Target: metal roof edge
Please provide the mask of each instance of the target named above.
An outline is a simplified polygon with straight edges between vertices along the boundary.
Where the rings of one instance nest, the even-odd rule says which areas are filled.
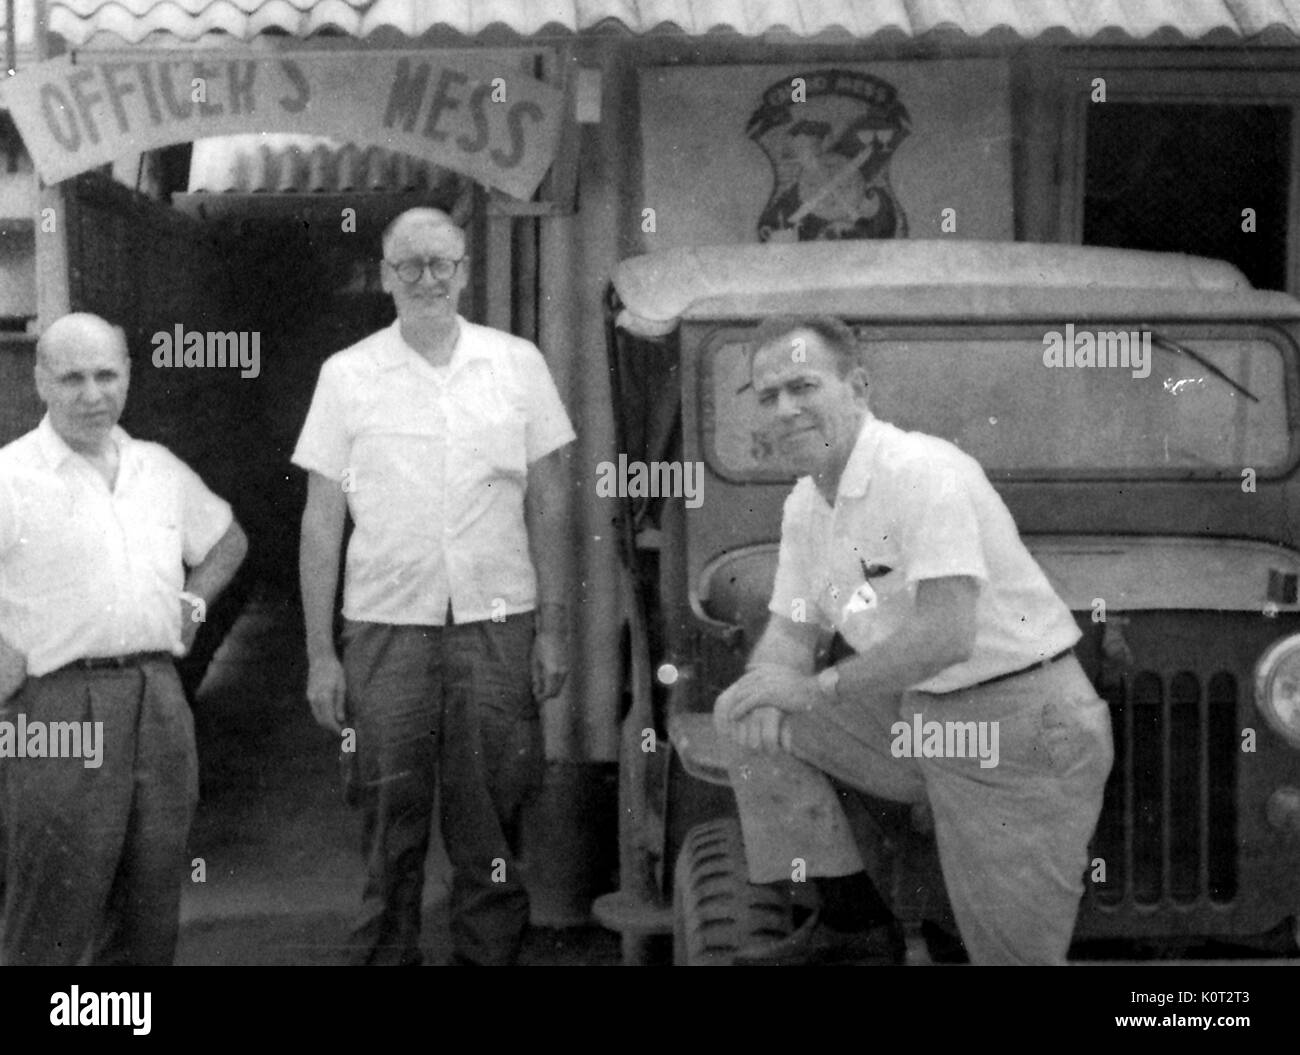
[[[909,3],[872,8],[835,0],[778,0],[755,7],[730,3],[684,2],[634,3],[629,0],[543,0],[539,2],[443,5],[397,0],[127,0],[50,0],[50,29],[78,48],[105,30],[134,45],[157,33],[170,33],[188,41],[216,31],[243,42],[277,31],[300,39],[335,31],[360,40],[387,28],[414,40],[431,33],[451,32],[472,41],[504,34],[515,40],[624,34],[637,37],[673,35],[698,38],[726,35],[775,43],[837,40],[1005,40],[1011,43],[1041,42],[1229,44],[1265,39],[1293,45],[1300,41],[1300,6],[1292,0],[1227,0],[1191,8],[1177,2],[1153,2],[1122,10],[1127,24],[1103,23],[1069,3],[1048,1],[1035,5],[1012,5],[1010,14],[990,14],[969,4],[934,12],[929,5]]]

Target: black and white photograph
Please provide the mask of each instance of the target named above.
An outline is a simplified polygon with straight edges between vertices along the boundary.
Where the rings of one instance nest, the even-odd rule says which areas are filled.
[[[313,966],[1077,967],[1069,986],[1100,986],[1082,1035],[1250,1031],[1267,1021],[1275,967],[1300,965],[1300,0],[995,0],[4,0],[5,75],[0,84],[0,966],[42,966],[23,1015],[58,1035],[161,1035],[174,973],[84,972],[80,967]],[[938,970],[918,986],[890,970],[882,993],[980,988],[979,974]]]

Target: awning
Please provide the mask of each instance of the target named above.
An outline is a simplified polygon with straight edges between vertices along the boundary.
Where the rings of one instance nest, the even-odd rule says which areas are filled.
[[[190,168],[189,191],[217,194],[367,194],[422,193],[432,197],[454,196],[456,174],[428,160],[362,143],[336,141],[328,137],[261,134],[234,136],[195,140]]]
[[[185,0],[50,0],[49,28],[77,47],[103,34],[134,44],[156,34],[192,42],[215,32],[244,42],[264,33],[284,33],[299,39],[328,31],[362,39],[383,29],[412,38],[440,30],[470,38],[499,29],[522,37],[612,29],[638,34],[677,32],[690,35],[728,33],[748,36],[787,33],[799,38],[838,34],[861,40],[881,35],[908,39],[949,32],[975,38],[1002,31],[1027,40],[1056,36],[1064,41],[1092,41],[1110,36],[1140,40],[1172,34],[1190,41],[1231,44],[1249,41],[1293,46],[1300,38],[1300,0],[1097,0],[1085,3],[1066,0],[772,0],[516,0]]]

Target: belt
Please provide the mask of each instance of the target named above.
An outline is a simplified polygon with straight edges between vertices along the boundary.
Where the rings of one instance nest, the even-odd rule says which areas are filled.
[[[170,652],[160,651],[150,651],[115,656],[82,658],[71,662],[58,669],[63,670],[97,671],[102,670],[118,670],[137,667],[153,661],[171,661],[175,658]]]
[[[1075,649],[1071,646],[1049,657],[1028,666],[988,678],[974,684],[956,689],[933,693],[929,695],[946,696],[964,692],[983,687],[1047,667],[1068,656],[1073,655]]]

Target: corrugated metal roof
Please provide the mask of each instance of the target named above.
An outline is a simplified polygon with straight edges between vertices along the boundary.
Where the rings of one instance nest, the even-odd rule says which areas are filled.
[[[378,147],[344,143],[316,136],[279,134],[271,135],[252,134],[248,135],[208,138],[195,141],[191,162],[189,188],[190,192],[294,194],[439,192],[459,177],[427,160]]]
[[[1234,42],[1259,39],[1292,45],[1300,39],[1300,0],[933,0],[619,0],[49,0],[49,27],[77,47],[102,34],[135,44],[156,33],[192,42],[214,32],[245,41],[271,30],[302,38],[328,30],[362,38],[387,28],[414,39],[439,28],[473,38],[486,30],[503,28],[524,37],[557,32],[578,33],[610,26],[638,34],[669,30],[694,35],[725,31],[753,37],[780,30],[803,38],[836,33],[864,39],[885,33],[914,38],[945,31],[976,37],[1001,30],[1029,40],[1052,34],[1083,41],[1112,34],[1140,39],[1171,32],[1188,40]]]

